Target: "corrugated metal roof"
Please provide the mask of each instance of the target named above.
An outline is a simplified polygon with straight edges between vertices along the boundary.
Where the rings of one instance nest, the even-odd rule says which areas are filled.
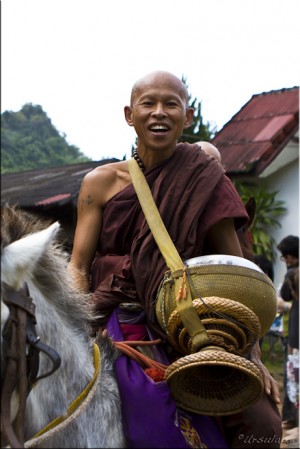
[[[72,203],[76,206],[77,198],[82,180],[85,174],[98,166],[117,161],[119,160],[114,158],[98,161],[91,161],[78,164],[73,164],[51,168],[46,168],[1,175],[1,203],[17,204],[22,207],[57,205],[62,205],[68,203]]]
[[[299,86],[290,88],[267,92],[255,95],[240,110],[216,135],[211,142],[218,147],[222,158],[222,163],[228,175],[235,174],[248,174],[256,176],[263,172],[268,165],[273,161],[288,142],[296,133],[299,127]]]

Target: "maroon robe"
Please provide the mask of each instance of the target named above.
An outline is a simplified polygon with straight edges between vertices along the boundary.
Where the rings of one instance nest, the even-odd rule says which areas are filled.
[[[180,143],[171,157],[159,165],[147,171],[145,175],[160,213],[167,229],[180,255],[183,260],[210,253],[208,245],[205,239],[208,229],[224,218],[234,218],[237,229],[248,221],[247,213],[234,186],[224,173],[220,164],[201,150],[198,146]],[[103,212],[103,224],[97,253],[92,267],[91,278],[91,288],[98,313],[109,316],[114,308],[121,302],[130,301],[140,301],[144,306],[150,328],[162,337],[161,331],[156,322],[154,305],[157,289],[167,267],[145,219],[132,183],[108,202]]]
[[[218,162],[209,156],[196,145],[180,143],[171,157],[159,165],[147,171],[145,175],[162,218],[182,260],[211,253],[206,237],[208,230],[215,224],[225,218],[234,218],[236,230],[247,224],[248,216],[244,206],[235,188]],[[148,327],[160,337],[165,336],[156,321],[155,312],[155,300],[158,287],[167,267],[147,224],[132,184],[130,184],[108,202],[103,212],[103,224],[98,247],[91,271],[91,289],[95,306],[99,315],[103,315],[98,324],[105,324],[115,307],[122,302],[140,301],[145,309]],[[281,419],[277,406],[264,394],[261,399],[253,406],[240,413],[217,419],[225,431],[227,439],[231,448],[251,447],[280,447],[281,429]]]

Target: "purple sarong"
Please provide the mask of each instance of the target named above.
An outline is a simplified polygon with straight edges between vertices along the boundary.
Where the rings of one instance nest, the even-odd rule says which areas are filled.
[[[115,362],[115,372],[119,388],[122,405],[123,426],[128,447],[133,448],[207,448],[229,448],[219,426],[212,417],[194,414],[178,408],[171,394],[166,381],[154,382],[143,370],[138,363],[122,353]],[[107,324],[107,332],[114,341],[125,341],[118,320],[117,312],[114,311]]]

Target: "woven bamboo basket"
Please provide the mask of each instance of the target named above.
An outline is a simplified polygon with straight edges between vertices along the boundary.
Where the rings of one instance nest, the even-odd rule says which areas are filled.
[[[178,406],[186,410],[201,414],[212,416],[222,416],[237,413],[252,405],[260,398],[263,391],[263,383],[262,376],[259,370],[253,363],[246,359],[229,353],[224,353],[219,350],[208,349],[209,350],[189,355],[181,358],[176,362],[169,366],[166,372],[166,378],[173,396]]]
[[[165,377],[178,406],[197,413],[211,415],[225,415],[239,412],[257,401],[263,392],[263,380],[259,369],[247,358],[252,346],[260,334],[260,323],[258,317],[249,308],[242,304],[225,298],[213,297],[208,297],[194,300],[193,304],[207,332],[209,340],[208,345],[196,353],[191,353],[191,340],[176,309],[171,315],[168,324],[167,332],[171,344],[180,353],[187,354],[170,365],[165,372]]]
[[[176,296],[182,280],[183,270],[166,273],[158,293],[156,305],[156,314],[159,324],[165,332],[171,345],[183,356],[169,366],[165,373],[165,377],[178,406],[195,413],[219,416],[236,413],[255,403],[263,393],[263,380],[259,369],[248,359],[252,346],[258,338],[266,333],[276,316],[277,304],[276,292],[270,279],[254,263],[235,256],[213,255],[209,257],[191,259],[186,262],[188,286],[192,295],[194,306],[207,334],[207,340],[201,349],[193,350],[189,333],[183,324],[176,306]]]
[[[223,298],[227,298],[245,305],[253,311],[260,321],[262,337],[268,331],[274,320],[277,312],[277,301],[276,292],[273,284],[269,277],[255,264],[245,259],[236,256],[218,255],[212,255],[191,259],[185,262],[188,268],[189,278],[189,285],[193,299],[203,297],[214,296]],[[173,272],[169,271],[166,273],[158,291],[156,302],[156,316],[161,327],[166,331],[168,320],[171,314],[176,308],[176,298],[177,286],[182,276],[182,270],[178,270]]]
[[[232,353],[242,356],[246,356],[255,342],[259,338],[260,332],[260,322],[258,318],[251,309],[240,303],[225,298],[215,297],[204,298],[193,300],[193,304],[201,320],[204,325],[209,339],[208,346],[214,345]],[[191,354],[192,350],[190,337],[186,329],[183,325],[178,312],[175,309],[168,320],[167,333],[171,344],[179,353],[186,354]]]

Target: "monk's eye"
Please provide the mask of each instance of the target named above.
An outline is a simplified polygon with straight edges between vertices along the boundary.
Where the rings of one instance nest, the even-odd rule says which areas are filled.
[[[152,106],[153,104],[153,102],[149,100],[145,101],[142,103],[142,105],[147,106]]]
[[[169,101],[165,104],[169,107],[176,107],[177,106],[177,102],[175,101]]]

